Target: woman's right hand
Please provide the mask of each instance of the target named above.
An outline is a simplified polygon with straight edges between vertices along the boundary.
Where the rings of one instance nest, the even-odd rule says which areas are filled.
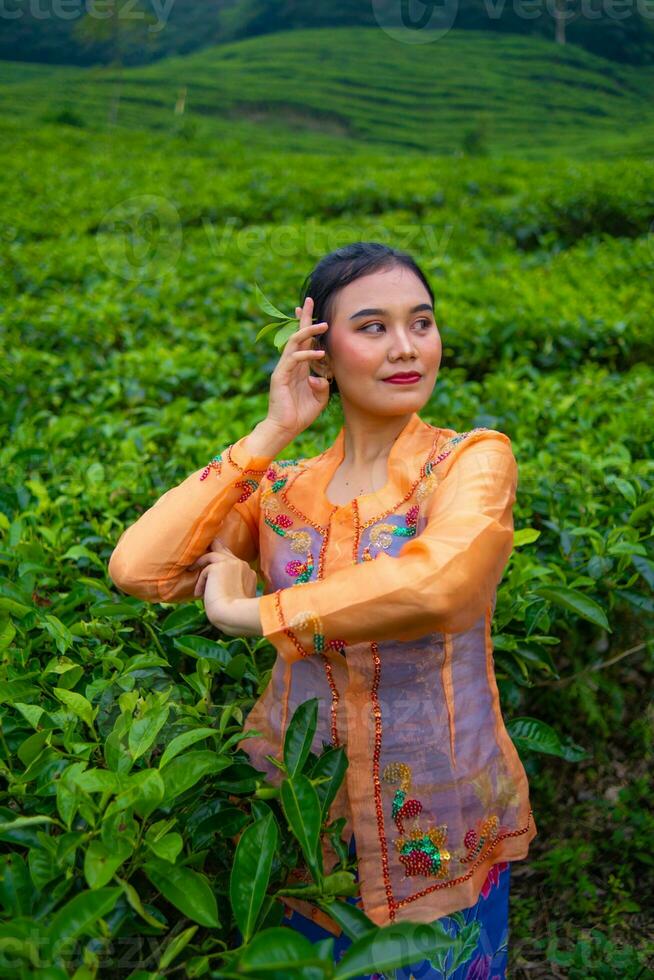
[[[296,314],[300,319],[298,330],[292,334],[283,349],[279,361],[272,372],[271,379],[267,420],[279,430],[288,434],[290,441],[310,425],[326,406],[329,398],[329,383],[325,378],[310,376],[310,362],[316,360],[323,360],[325,352],[312,348],[313,338],[320,335],[327,329],[327,322],[312,324],[313,298],[306,297],[303,307],[296,307]]]

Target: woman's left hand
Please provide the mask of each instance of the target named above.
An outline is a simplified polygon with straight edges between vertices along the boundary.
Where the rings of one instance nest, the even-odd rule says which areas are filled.
[[[190,567],[202,569],[195,587],[194,595],[203,598],[204,605],[207,617],[214,626],[229,635],[243,635],[248,617],[243,611],[251,608],[250,600],[256,598],[257,575],[248,563],[237,557],[225,546],[215,539],[213,550],[199,557]]]

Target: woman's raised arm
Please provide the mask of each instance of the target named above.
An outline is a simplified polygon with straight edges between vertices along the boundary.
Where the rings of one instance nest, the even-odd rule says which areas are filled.
[[[258,528],[258,504],[260,483],[271,461],[286,445],[275,432],[267,427],[264,419],[252,432],[226,448],[206,466],[190,474],[178,485],[168,490],[122,534],[109,560],[108,573],[115,585],[124,592],[147,601],[175,602],[193,598],[193,591],[201,570],[190,568],[199,556],[205,553],[231,513],[228,527],[229,538],[222,541],[247,560],[256,555],[252,553],[252,530]]]
[[[147,601],[176,602],[192,598],[201,569],[191,567],[207,550],[216,536],[239,557],[249,561],[257,555],[258,540],[260,484],[271,460],[314,420],[326,405],[328,398],[328,382],[309,375],[310,361],[319,359],[325,352],[311,348],[314,338],[326,329],[327,323],[312,324],[313,300],[307,296],[303,308],[297,307],[298,330],[290,336],[271,375],[268,415],[251,433],[227,447],[205,467],[189,475],[183,482],[167,491],[132,525],[123,532],[109,560],[108,575],[122,591]]]

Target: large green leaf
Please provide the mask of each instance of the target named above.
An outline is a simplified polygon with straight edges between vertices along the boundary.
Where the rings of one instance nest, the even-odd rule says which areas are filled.
[[[318,900],[319,905],[341,928],[346,935],[352,940],[358,939],[366,933],[378,928],[365,914],[359,906],[337,899],[328,901]]]
[[[231,871],[229,886],[230,899],[235,918],[243,937],[244,942],[248,942],[253,934],[269,882],[272,864],[278,841],[277,825],[271,810],[265,816],[259,819],[244,830],[238,842]]]
[[[525,749],[555,755],[570,761],[578,761],[586,757],[587,753],[583,748],[568,740],[564,741],[550,725],[538,719],[527,717],[513,718],[506,726],[512,740],[518,749]]]
[[[375,972],[383,972],[414,964],[430,957],[438,951],[446,951],[452,944],[452,940],[442,925],[438,923],[399,922],[368,932],[354,941],[336,965],[334,975],[335,980],[346,980]]]
[[[321,805],[323,821],[327,819],[329,808],[341,784],[348,766],[348,761],[343,746],[326,750],[316,761],[310,773],[310,779],[326,778],[326,781],[315,786]]]
[[[0,855],[0,903],[8,916],[18,916],[30,914],[34,892],[27,864],[22,854],[17,852]]]
[[[316,879],[320,879],[322,872],[322,853],[318,843],[322,817],[320,802],[316,791],[308,777],[300,773],[296,777],[284,779],[281,784],[280,795],[283,809],[290,828],[299,842],[308,865]]]
[[[59,687],[54,687],[52,690],[55,695],[64,705],[89,726],[93,731],[94,725],[94,720],[97,713],[97,709],[94,710],[88,699],[76,692]]]
[[[217,773],[228,767],[232,761],[229,756],[223,756],[211,750],[194,750],[177,757],[160,770],[165,785],[164,800],[167,804],[190,788],[207,775]]]
[[[130,727],[128,738],[128,746],[133,759],[137,759],[148,751],[153,744],[159,732],[167,720],[170,710],[170,706],[166,705],[149,710],[142,716],[133,720]]]
[[[191,729],[176,736],[169,742],[164,751],[159,762],[159,768],[161,769],[169,763],[173,758],[190,745],[198,741],[211,737],[215,737],[219,735],[218,730],[203,725],[202,727]]]
[[[185,635],[174,639],[174,645],[183,652],[197,659],[202,658],[226,667],[233,657],[224,644],[203,636],[193,635]]]
[[[191,920],[202,925],[216,927],[220,925],[218,916],[216,899],[207,877],[189,868],[181,866],[173,866],[166,862],[153,857],[144,864],[144,870],[152,883],[166,899]]]
[[[567,610],[574,612],[579,616],[612,633],[604,610],[597,602],[583,593],[573,589],[561,586],[537,586],[532,589],[534,593]]]
[[[84,858],[84,874],[90,889],[97,889],[106,886],[117,870],[130,856],[134,852],[128,840],[118,838],[114,841],[111,848],[98,839],[91,841],[86,850]]]
[[[56,912],[44,933],[45,947],[51,955],[55,955],[80,936],[94,931],[95,924],[112,910],[122,891],[120,886],[80,892],[67,902],[61,909]]]
[[[289,316],[278,309],[267,297],[256,281],[255,282],[255,295],[257,303],[263,311],[279,319],[288,320]]]
[[[287,728],[284,741],[283,758],[289,776],[294,776],[301,771],[311,749],[311,745],[316,732],[318,707],[318,698],[311,698],[300,704],[295,710]]]
[[[237,974],[260,976],[270,974],[278,978],[291,977],[301,977],[305,974],[297,972],[302,966],[318,966],[319,962],[316,949],[309,939],[300,933],[287,927],[281,926],[266,929],[256,934],[248,945],[243,950],[238,961]],[[314,973],[306,976],[320,976]]]
[[[132,808],[143,819],[147,818],[163,800],[165,787],[163,779],[158,770],[142,770],[127,777],[125,781],[127,785],[114,799],[106,812],[105,816]]]
[[[173,832],[156,839],[147,839],[147,844],[151,851],[158,857],[170,863],[175,863],[183,848],[183,839],[178,832]]]

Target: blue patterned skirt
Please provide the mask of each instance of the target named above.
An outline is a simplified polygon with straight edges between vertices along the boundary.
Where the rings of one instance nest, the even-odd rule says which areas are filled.
[[[492,866],[477,901],[473,906],[436,919],[456,943],[445,955],[400,968],[385,974],[373,973],[355,980],[379,980],[383,977],[393,977],[399,980],[505,980],[508,954],[509,895],[510,862],[501,862]],[[337,963],[352,942],[344,933],[337,937],[295,910],[287,909],[291,914],[283,920],[283,925],[293,928],[314,942],[328,938],[334,938],[334,959]],[[477,930],[465,928],[474,921],[480,925],[475,945],[471,940]],[[351,839],[350,854],[354,853],[354,838]],[[351,897],[347,900],[353,904],[357,899]]]

